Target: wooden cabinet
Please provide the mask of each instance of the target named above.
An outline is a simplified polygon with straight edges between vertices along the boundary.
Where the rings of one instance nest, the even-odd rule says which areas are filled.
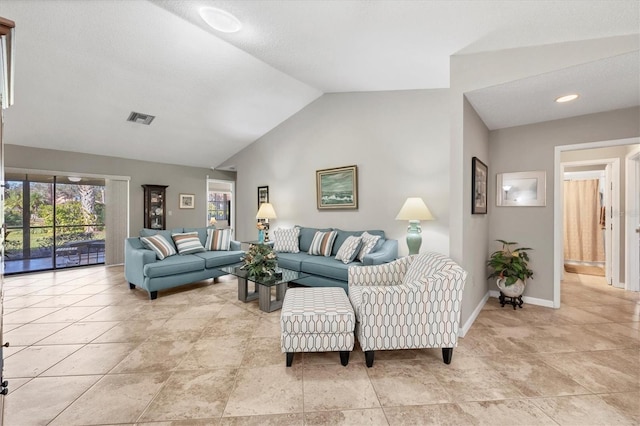
[[[162,230],[166,229],[166,188],[169,186],[161,185],[141,185],[144,189],[144,228]]]

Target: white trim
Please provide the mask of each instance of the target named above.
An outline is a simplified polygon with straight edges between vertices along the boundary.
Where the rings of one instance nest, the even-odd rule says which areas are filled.
[[[636,230],[640,223],[640,211],[636,210],[640,202],[638,192],[640,191],[640,187],[637,187],[638,177],[640,174],[640,147],[627,154],[625,166],[625,182],[626,186],[625,211],[625,278],[626,282],[625,289],[631,291],[640,291],[640,275],[638,263],[640,256],[637,240]]]
[[[563,189],[562,180],[563,176],[561,164],[561,153],[565,151],[569,151],[608,147],[612,146],[636,144],[640,142],[640,138],[628,138],[624,139],[595,142],[556,146],[554,149],[554,267],[554,285],[553,308],[559,308],[561,299],[561,282],[563,275],[563,243],[562,226],[558,226],[563,222],[562,199],[562,187]]]
[[[81,172],[69,171],[59,171],[45,170],[22,168],[9,167],[5,169],[5,173],[14,173],[37,174],[51,176],[60,176],[81,175],[82,177],[95,178],[118,180],[130,181],[132,177],[128,176],[123,176],[100,174],[94,174]]]
[[[466,321],[459,330],[459,337],[464,337],[468,332],[471,327],[479,315],[482,309],[488,300],[489,296],[489,292],[487,292]]]
[[[554,308],[554,301],[550,300],[536,298],[527,296],[522,297],[524,303],[528,304],[545,307],[550,308]],[[493,290],[489,290],[489,297],[499,298],[500,292]]]

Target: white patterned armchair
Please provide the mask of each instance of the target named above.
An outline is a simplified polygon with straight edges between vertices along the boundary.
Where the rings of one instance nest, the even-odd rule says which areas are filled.
[[[374,350],[384,350],[431,348],[442,348],[443,358],[446,365],[451,362],[453,350],[457,345],[462,296],[467,273],[450,258],[436,253],[426,253],[402,258],[387,264],[349,268],[349,297],[356,315],[356,325],[355,334],[365,355],[367,366],[372,367],[374,359]]]

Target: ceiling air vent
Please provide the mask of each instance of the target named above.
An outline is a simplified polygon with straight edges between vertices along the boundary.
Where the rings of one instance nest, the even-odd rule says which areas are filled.
[[[150,125],[153,120],[154,120],[155,116],[150,115],[137,112],[131,112],[127,120],[128,121],[141,124]]]

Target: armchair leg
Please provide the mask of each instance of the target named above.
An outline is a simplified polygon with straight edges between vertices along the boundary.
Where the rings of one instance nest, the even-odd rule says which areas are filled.
[[[373,366],[374,358],[374,351],[365,351],[365,358],[367,367],[370,368]]]
[[[286,355],[286,365],[287,367],[291,367],[293,361],[294,355],[294,353],[292,352],[287,352]]]
[[[129,288],[132,290],[136,288],[135,284],[129,283]]]
[[[442,348],[443,359],[445,364],[450,364],[452,359],[453,349],[454,348]]]
[[[349,361],[350,352],[348,351],[340,351],[340,355],[341,365],[343,366],[347,366]]]

